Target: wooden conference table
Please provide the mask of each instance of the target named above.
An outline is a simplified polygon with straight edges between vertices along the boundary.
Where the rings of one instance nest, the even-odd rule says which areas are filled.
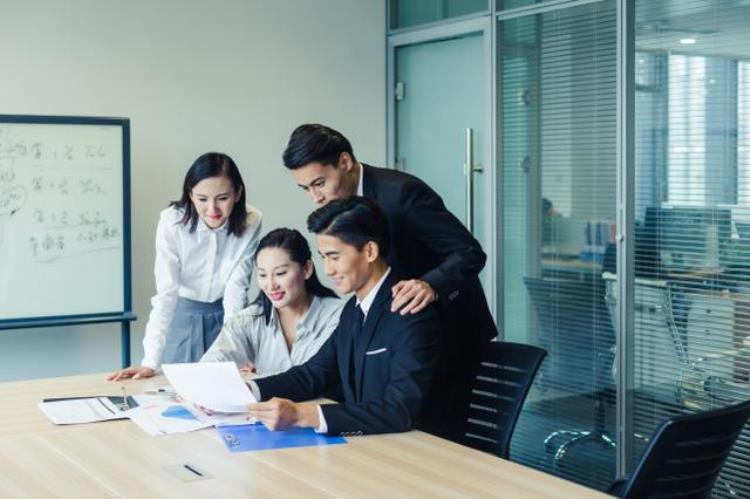
[[[213,429],[161,437],[151,437],[127,420],[71,426],[55,426],[38,410],[37,403],[47,396],[121,395],[120,383],[106,382],[104,373],[0,384],[0,497],[231,497],[270,496],[296,497],[427,496],[490,496],[535,498],[560,497],[591,498],[607,496],[598,492],[517,464],[417,431],[399,434],[353,437],[343,445],[232,453],[227,450]],[[146,380],[125,382],[129,395],[164,385],[162,376]],[[186,481],[179,471],[186,463],[205,473],[205,478]]]

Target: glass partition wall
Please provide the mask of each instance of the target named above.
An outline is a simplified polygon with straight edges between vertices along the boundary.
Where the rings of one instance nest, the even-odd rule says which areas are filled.
[[[443,28],[451,15],[493,17],[492,49],[486,55],[493,90],[492,127],[485,135],[494,138],[492,164],[483,164],[485,179],[497,187],[485,202],[495,232],[483,240],[497,272],[487,281],[502,339],[543,346],[549,353],[528,397],[512,441],[511,459],[605,491],[615,477],[619,455],[633,455],[618,467],[631,470],[660,422],[671,415],[722,406],[750,398],[750,29],[750,2],[743,0],[495,0],[452,15],[450,2],[442,2]],[[716,497],[750,497],[750,433],[745,429],[712,493]],[[627,319],[633,346],[629,372],[618,372],[619,296],[622,282],[632,283],[633,312]],[[632,108],[617,109],[618,28],[633,36],[632,72],[626,76],[633,89]],[[632,133],[632,184],[619,191],[617,181],[624,163],[617,158],[618,115],[629,116]],[[625,214],[634,227],[624,242],[618,242],[617,213],[630,204],[616,201],[626,191],[634,208]],[[626,243],[634,255],[633,273],[617,272],[617,250]],[[393,1],[390,14],[415,18],[419,2]],[[428,20],[391,24],[401,33],[436,20],[434,15]],[[629,26],[619,28],[618,7],[635,11]],[[626,414],[629,433],[617,435],[617,414]],[[617,394],[625,379],[633,380],[628,390],[620,393],[627,405],[617,408]]]
[[[605,283],[602,278],[606,250],[614,241],[616,178],[616,4],[610,0],[497,21],[498,123],[502,229],[503,334],[505,340],[539,345],[549,352],[530,393],[511,446],[511,459],[604,489],[614,480],[615,437],[613,364],[615,335],[605,300]]]
[[[635,380],[632,405],[634,435],[629,435],[636,459],[660,422],[671,414],[709,409],[750,398],[748,375],[750,352],[750,212],[748,193],[748,127],[750,123],[750,84],[748,80],[750,3],[724,0],[689,0],[665,2],[635,1],[635,214],[635,284],[634,288]],[[712,494],[717,497],[750,497],[750,435],[746,429],[732,453]]]

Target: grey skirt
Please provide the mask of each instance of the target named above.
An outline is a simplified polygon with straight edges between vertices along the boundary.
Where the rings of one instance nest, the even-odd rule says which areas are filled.
[[[224,313],[222,299],[209,303],[192,300],[183,297],[179,297],[167,332],[165,345],[162,356],[161,363],[179,363],[198,362],[204,353],[212,344],[220,332],[223,322]]]

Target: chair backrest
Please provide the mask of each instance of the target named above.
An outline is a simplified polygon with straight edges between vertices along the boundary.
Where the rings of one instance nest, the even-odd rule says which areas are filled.
[[[476,371],[470,398],[468,416],[461,438],[463,444],[479,450],[492,453],[503,458],[508,458],[511,436],[527,394],[539,367],[546,354],[545,350],[534,346],[507,342],[490,342]]]
[[[750,400],[742,403],[710,411],[672,417],[661,425],[645,451],[633,473],[621,489],[620,498],[708,498],[725,460],[731,451],[750,414]]]
[[[611,363],[605,366],[600,362],[600,355],[609,352],[615,341],[615,334],[605,299],[606,287],[602,279],[584,280],[524,277],[524,282],[536,312],[539,328],[539,344],[549,351],[550,361],[546,364],[540,377],[540,385],[545,389],[553,389],[561,395],[570,394],[588,394],[613,384],[610,370]]]

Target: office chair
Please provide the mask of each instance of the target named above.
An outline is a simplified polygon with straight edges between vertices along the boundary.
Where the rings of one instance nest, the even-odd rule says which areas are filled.
[[[534,346],[515,343],[494,341],[489,343],[481,361],[477,367],[469,402],[468,416],[460,439],[462,444],[507,459],[513,430],[515,426],[527,394],[539,367],[546,355],[546,351]]]
[[[614,331],[604,299],[605,293],[604,282],[598,279],[588,280],[549,279],[525,277],[524,281],[537,313],[540,331],[540,343],[555,351],[555,355],[548,363],[540,383],[557,391],[563,396],[584,394],[593,396],[594,408],[594,421],[591,429],[560,429],[552,432],[544,439],[545,451],[551,456],[553,469],[557,469],[571,449],[580,445],[593,443],[608,448],[615,448],[615,439],[606,431],[606,402],[614,399],[614,383],[611,370],[613,361]],[[588,381],[590,385],[582,386],[581,381]]]
[[[691,305],[692,299],[691,295],[696,291],[677,285],[673,281],[636,278],[635,287],[638,295],[654,297],[646,304],[659,319],[653,323],[644,323],[641,327],[656,327],[660,324],[669,337],[673,347],[679,370],[674,380],[674,400],[682,406],[699,410],[717,404],[725,405],[735,401],[739,398],[750,398],[750,392],[746,383],[734,381],[726,377],[714,375],[711,365],[737,359],[744,359],[748,352],[740,347],[700,356],[690,355],[687,335],[677,323],[677,308],[681,309],[684,316]],[[609,280],[607,284],[606,299],[608,308],[614,318],[617,303],[616,280]],[[637,302],[636,308],[646,306]]]
[[[624,499],[645,498],[708,498],[724,463],[750,415],[750,400],[738,404],[714,410],[669,418],[658,429],[630,477],[616,482],[610,487],[609,493]]]

